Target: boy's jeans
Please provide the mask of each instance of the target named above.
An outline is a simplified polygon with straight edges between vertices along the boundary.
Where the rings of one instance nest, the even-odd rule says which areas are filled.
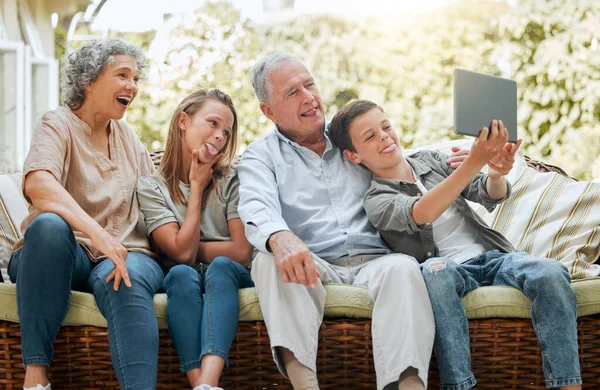
[[[158,328],[153,303],[153,295],[162,285],[163,273],[159,265],[150,257],[140,253],[129,252],[126,263],[132,286],[128,288],[122,283],[118,291],[114,291],[112,282],[105,282],[106,278],[115,267],[109,259],[96,264],[90,261],[86,252],[76,241],[70,226],[59,216],[53,213],[42,213],[32,221],[25,234],[23,247],[13,253],[9,269],[11,280],[16,283],[18,312],[20,320],[22,353],[24,365],[39,364],[49,366],[53,358],[53,342],[68,311],[72,290],[93,292],[98,307],[108,322],[110,352],[113,364],[121,389],[147,390],[156,388],[158,353]]]
[[[476,382],[471,370],[468,324],[466,314],[461,298],[471,291],[481,286],[509,286],[519,289],[531,300],[531,317],[541,350],[543,370],[547,387],[555,387],[582,384],[578,355],[576,311],[576,297],[570,285],[570,277],[566,267],[556,260],[534,257],[524,252],[502,253],[494,249],[460,264],[445,258],[432,258],[422,264],[423,275],[428,289],[436,323],[436,332],[434,348],[440,374],[441,388],[445,390],[464,390],[473,387]]]
[[[200,366],[202,357],[207,354],[215,355],[224,359],[228,367],[228,354],[237,329],[239,313],[239,289],[255,286],[250,277],[250,271],[238,263],[226,257],[221,256],[214,259],[206,270],[204,287],[205,293],[204,300],[202,294],[202,277],[197,270],[187,265],[177,265],[171,268],[165,278],[164,283],[167,294],[167,317],[170,332],[180,359],[180,368],[183,373]]]

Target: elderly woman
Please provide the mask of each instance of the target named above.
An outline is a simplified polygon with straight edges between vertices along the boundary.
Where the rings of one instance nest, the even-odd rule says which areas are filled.
[[[145,65],[145,57],[139,48],[119,40],[109,39],[89,42],[68,58],[63,77],[63,98],[65,106],[45,114],[38,123],[24,167],[23,192],[30,203],[28,216],[21,227],[25,237],[15,247],[9,266],[9,275],[17,286],[17,302],[21,328],[23,362],[26,368],[24,388],[50,389],[46,371],[53,358],[53,343],[68,309],[72,290],[93,292],[98,306],[108,323],[111,356],[121,389],[155,389],[158,354],[158,332],[153,303],[153,296],[163,283],[163,272],[152,256],[136,199],[136,184],[139,178],[154,172],[150,156],[136,135],[122,118],[138,92],[138,83]]]

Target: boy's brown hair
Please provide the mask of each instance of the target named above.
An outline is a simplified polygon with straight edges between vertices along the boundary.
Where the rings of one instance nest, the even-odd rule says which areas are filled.
[[[384,112],[382,108],[374,102],[367,100],[357,100],[347,104],[338,111],[334,116],[328,127],[330,136],[333,142],[341,151],[348,150],[352,152],[356,151],[353,145],[349,132],[350,127],[353,121],[358,117],[376,108]]]

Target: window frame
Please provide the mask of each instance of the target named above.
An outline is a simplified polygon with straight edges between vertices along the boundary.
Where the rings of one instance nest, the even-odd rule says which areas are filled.
[[[33,134],[33,128],[36,122],[39,118],[38,112],[42,113],[58,108],[58,96],[59,92],[58,79],[58,60],[51,57],[36,57],[30,47],[27,47],[25,53],[25,91],[29,91],[25,97],[24,145],[25,149],[25,155],[27,155]],[[34,75],[34,66],[46,66],[48,75],[43,86],[47,97],[44,107],[40,110],[35,107],[34,101],[41,92],[37,90],[38,86],[35,84]]]
[[[26,44],[28,44],[33,52],[35,57],[45,57],[45,53],[42,40],[38,29],[36,25],[29,6],[28,2],[24,0],[18,2],[18,19],[21,30],[22,36]]]
[[[0,8],[0,41],[8,40],[7,39],[7,34],[5,25],[3,17],[2,11]]]
[[[15,55],[15,70],[14,77],[15,81],[14,85],[15,89],[14,94],[15,115],[14,132],[11,138],[15,140],[15,145],[1,145],[15,148],[12,154],[16,160],[11,162],[16,168],[20,169],[23,165],[28,146],[25,145],[25,133],[24,129],[25,123],[26,88],[25,73],[25,46],[24,42],[18,41],[1,40],[0,43],[0,52],[13,52]],[[2,127],[6,126],[4,115],[5,114],[4,107],[0,107],[0,116]],[[12,91],[6,88],[2,93],[8,92],[7,96],[10,96]],[[0,78],[5,79],[5,75],[0,75]]]

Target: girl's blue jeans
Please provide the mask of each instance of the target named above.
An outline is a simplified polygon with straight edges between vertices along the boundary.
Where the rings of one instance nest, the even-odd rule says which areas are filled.
[[[226,257],[216,257],[206,271],[204,284],[200,273],[192,267],[185,265],[177,265],[171,268],[164,280],[164,284],[167,295],[167,310],[169,330],[179,356],[181,372],[186,372],[194,368],[200,367],[203,356],[209,354],[216,355],[224,359],[228,366],[228,354],[236,332],[239,314],[239,299],[238,290],[242,288],[253,287],[250,271],[238,263]]]

